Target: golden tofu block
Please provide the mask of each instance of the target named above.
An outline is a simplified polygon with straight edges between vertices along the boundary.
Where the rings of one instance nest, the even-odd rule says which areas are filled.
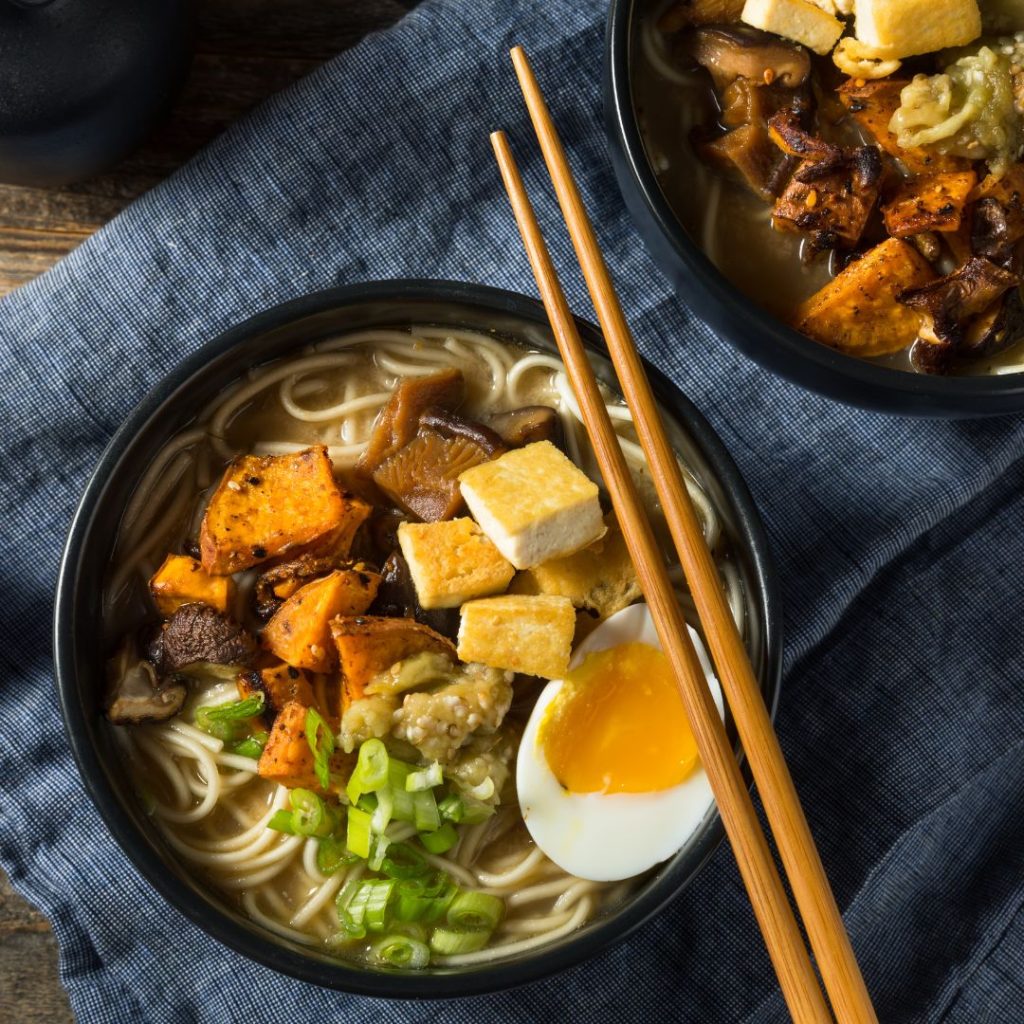
[[[575,610],[570,598],[551,595],[505,595],[466,602],[462,607],[458,643],[458,657],[465,662],[477,662],[491,667],[549,679],[562,677],[567,672],[576,622]]]
[[[470,599],[503,593],[516,571],[471,518],[462,517],[452,520],[424,523],[402,523],[398,530],[399,545],[409,567],[420,605],[426,609],[457,607]]]
[[[573,553],[603,536],[605,529],[602,519],[597,486],[550,441],[539,441],[508,452],[495,459],[467,470],[459,476],[461,492],[474,518],[502,555],[518,569],[525,569]]]
[[[613,514],[609,513],[605,520],[608,531],[604,537],[582,550],[571,555],[549,561],[518,574],[511,584],[510,591],[517,594],[562,596],[570,599],[575,607],[594,613],[600,619],[604,619],[639,599],[642,594],[631,557]]]
[[[843,32],[844,26],[841,21],[810,0],[747,0],[740,18],[744,23],[801,44],[822,55],[830,52]]]
[[[857,39],[887,58],[903,58],[970,43],[981,35],[981,15],[976,0],[856,0],[855,34]]]

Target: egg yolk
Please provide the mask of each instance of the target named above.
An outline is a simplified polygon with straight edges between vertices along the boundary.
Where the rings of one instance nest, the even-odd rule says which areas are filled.
[[[698,763],[697,749],[668,660],[658,648],[633,641],[592,653],[570,673],[546,710],[538,731],[538,742],[551,769],[562,786],[570,792],[637,793],[661,790],[681,783]]]

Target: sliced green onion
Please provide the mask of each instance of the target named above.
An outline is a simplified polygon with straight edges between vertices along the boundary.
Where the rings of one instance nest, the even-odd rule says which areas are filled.
[[[330,785],[329,760],[335,749],[335,738],[326,722],[315,708],[308,707],[305,720],[306,738],[314,760],[314,771],[321,788],[326,791]]]
[[[377,806],[377,795],[368,793],[360,795],[356,805],[358,808],[366,813],[371,814],[374,812]]]
[[[462,822],[465,808],[463,802],[459,796],[455,794],[449,794],[438,803],[438,809],[442,818],[457,824]]]
[[[295,835],[299,834],[296,829],[293,814],[290,810],[278,809],[269,820],[267,827],[274,830],[291,835]]]
[[[418,878],[399,880],[396,890],[395,916],[400,920],[408,922],[422,921],[431,922],[441,918],[458,892],[458,888],[446,874],[439,872],[431,879]]]
[[[492,804],[483,803],[465,795],[461,798],[463,806],[462,822],[466,824],[477,824],[484,821],[495,813],[495,808]]]
[[[334,836],[326,836],[318,843],[316,860],[318,869],[322,874],[330,876],[337,872],[341,867],[350,866],[360,859],[349,851],[344,840]]]
[[[354,854],[363,859],[370,858],[371,834],[371,815],[366,812],[355,807],[350,807],[348,811],[346,840],[348,849]]]
[[[401,934],[390,934],[372,946],[372,954],[382,963],[390,966],[411,969],[417,969],[427,966],[430,958],[430,949],[425,943]]]
[[[430,939],[430,949],[440,955],[454,955],[478,951],[486,945],[490,937],[490,931],[471,931],[465,932],[439,927],[432,932]]]
[[[263,692],[256,692],[243,700],[226,702],[218,705],[198,707],[195,712],[194,721],[197,727],[221,740],[230,741],[242,739],[249,733],[248,720],[263,712],[265,700]]]
[[[468,891],[461,891],[452,902],[447,913],[447,923],[453,928],[459,930],[483,930],[489,933],[496,927],[504,913],[505,905],[501,898],[487,893]]]
[[[417,830],[423,832],[429,832],[437,830],[441,823],[436,801],[432,790],[428,789],[413,793],[413,822]]]
[[[366,925],[369,931],[383,931],[386,923],[388,906],[394,890],[395,884],[394,880],[378,880],[364,883],[367,887],[372,887],[366,905]]]
[[[406,843],[391,843],[387,848],[387,853],[380,867],[384,874],[391,878],[404,879],[420,877],[427,874],[430,869],[424,857],[412,846]]]
[[[344,887],[339,895],[337,902],[339,917],[342,927],[347,934],[354,938],[362,938],[366,933],[366,927],[365,920],[373,883],[365,881],[356,881],[352,890],[347,892],[348,884]]]
[[[369,868],[374,871],[381,870],[384,858],[390,842],[386,835],[381,834],[375,837],[373,843],[373,852],[369,859],[368,864]]]
[[[420,841],[426,850],[431,853],[437,855],[443,854],[456,845],[458,841],[458,835],[453,825],[449,822],[444,822],[439,829],[429,832],[423,832],[419,834]]]
[[[377,804],[371,819],[371,828],[374,833],[381,834],[387,828],[392,816],[394,803],[391,789],[386,786],[376,792]]]
[[[393,803],[392,816],[394,820],[410,823],[414,821],[414,794],[407,790],[406,783],[409,776],[413,771],[412,766],[396,759],[392,758],[389,765],[388,784],[391,791]]]
[[[259,759],[270,735],[265,731],[259,731],[231,745],[230,752],[239,756],[255,759]]]
[[[372,738],[363,742],[360,746],[356,765],[349,779],[346,790],[350,803],[357,804],[362,794],[376,791],[388,783],[389,765],[390,759],[384,744],[379,738]]]
[[[294,788],[290,794],[295,830],[300,835],[321,837],[331,834],[335,824],[334,816],[330,814],[323,800],[315,793],[308,789]]]
[[[405,785],[406,791],[415,792],[441,785],[444,780],[440,763],[436,761],[425,769],[410,772],[406,779]]]

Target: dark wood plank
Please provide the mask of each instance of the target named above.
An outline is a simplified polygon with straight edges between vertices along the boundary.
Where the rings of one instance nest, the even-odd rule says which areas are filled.
[[[57,189],[39,189],[0,185],[0,295],[35,277],[121,210],[129,202],[164,178],[243,113],[371,32],[389,26],[415,5],[414,0],[203,0],[200,9],[195,58],[185,87],[167,118],[157,126],[142,147],[107,172],[83,182]]]
[[[17,1021],[21,1024],[65,1024],[74,1020],[65,992],[57,981],[57,945],[46,919],[14,892],[5,874],[0,870],[0,988],[0,1021]]]

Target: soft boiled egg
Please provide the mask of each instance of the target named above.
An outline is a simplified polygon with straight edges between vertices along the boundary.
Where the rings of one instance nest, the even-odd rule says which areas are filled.
[[[575,652],[566,678],[550,682],[541,693],[524,732],[517,757],[517,787],[523,818],[536,845],[553,861],[573,876],[607,882],[632,877],[673,855],[685,844],[711,809],[714,801],[667,657],[663,653],[647,604],[636,604],[616,613],[594,630]],[[719,712],[724,713],[721,691],[700,638],[691,627],[690,634]]]

